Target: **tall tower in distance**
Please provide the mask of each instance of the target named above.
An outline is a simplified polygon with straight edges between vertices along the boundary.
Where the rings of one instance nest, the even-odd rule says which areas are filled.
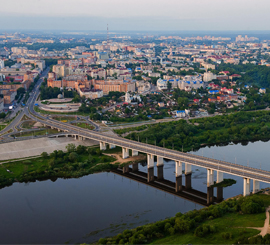
[[[108,23],[107,26],[107,44],[109,44],[109,32]]]

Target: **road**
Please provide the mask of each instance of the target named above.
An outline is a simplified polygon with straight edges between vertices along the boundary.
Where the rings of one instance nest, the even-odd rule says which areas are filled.
[[[43,81],[42,78],[47,76],[48,72],[49,72],[50,68],[46,68],[48,69],[44,70],[40,77],[39,81],[38,81],[33,90],[31,95],[26,103],[26,107],[22,108],[18,106],[16,109],[18,112],[20,109],[20,112],[18,116],[14,118],[10,124],[1,131],[0,130],[0,135],[6,134],[9,130],[13,130],[13,132],[15,132],[17,131],[16,127],[19,123],[23,117],[24,115],[28,113],[28,109],[27,106],[31,97],[33,97],[34,92],[35,90],[35,94],[38,91],[40,86]]]
[[[45,125],[53,127],[58,129],[71,135],[77,135],[94,140],[105,143],[112,144],[125,148],[132,149],[141,152],[161,157],[179,162],[188,163],[197,166],[215,170],[234,175],[256,180],[263,182],[270,183],[270,172],[227,162],[195,155],[190,154],[147,144],[130,140],[116,136],[109,136],[102,133],[82,128],[52,119],[41,115],[35,112],[34,108],[35,102],[39,94],[39,88],[41,84],[42,80],[40,79],[33,90],[33,92],[30,97],[27,104],[28,108],[28,111],[26,106],[23,112],[29,117]]]
[[[85,129],[72,125],[54,120],[40,115],[34,109],[34,105],[37,97],[39,93],[38,90],[40,85],[38,85],[29,100],[29,111],[27,115],[33,119],[51,127],[57,128],[69,134],[73,134],[106,143],[111,144],[145,153],[162,157],[168,159],[181,162],[188,163],[193,165],[215,170],[220,171],[234,175],[257,180],[263,182],[270,183],[270,172],[240,165],[218,160],[190,154],[164,148],[130,140],[116,136],[108,136],[102,133],[89,130]]]

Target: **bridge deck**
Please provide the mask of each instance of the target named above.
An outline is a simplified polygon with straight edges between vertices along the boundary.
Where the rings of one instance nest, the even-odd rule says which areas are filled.
[[[270,172],[268,171],[247,167],[241,165],[209,158],[190,154],[177,151],[147,144],[139,142],[133,141],[123,138],[115,136],[110,136],[100,133],[85,129],[65,123],[61,123],[52,119],[48,119],[43,117],[39,115],[39,119],[31,115],[29,116],[49,126],[57,128],[66,132],[66,131],[70,132],[68,134],[78,135],[87,138],[110,144],[135,150],[137,151],[162,157],[172,160],[177,161],[188,163],[200,167],[207,168],[242,177],[256,180],[267,183],[270,183]]]

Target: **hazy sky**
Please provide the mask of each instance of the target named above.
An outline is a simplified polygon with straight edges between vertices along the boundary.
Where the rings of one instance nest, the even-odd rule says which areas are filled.
[[[42,29],[54,30],[58,29],[73,30],[106,30],[106,24],[108,23],[111,30],[214,30],[270,30],[270,13],[269,15],[270,4],[270,0],[0,0],[0,29]]]

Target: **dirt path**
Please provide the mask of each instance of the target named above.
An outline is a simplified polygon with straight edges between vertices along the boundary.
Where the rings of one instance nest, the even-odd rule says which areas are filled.
[[[258,230],[261,231],[258,235],[255,236],[261,235],[263,238],[266,234],[270,234],[269,221],[269,216],[270,206],[266,208],[266,218],[264,224],[264,226],[262,227],[245,227],[245,228]],[[241,228],[243,228],[242,226]]]
[[[269,215],[270,205],[266,210],[266,217],[265,221],[264,226],[261,231],[260,234],[263,238],[266,234],[270,233],[269,232]]]
[[[102,153],[105,155],[114,157],[117,159],[113,162],[111,163],[113,164],[118,163],[122,164],[123,163],[141,160],[144,161],[142,160],[146,160],[145,155],[141,154],[140,154],[137,156],[131,156],[125,159],[122,158],[121,154],[108,154]]]

